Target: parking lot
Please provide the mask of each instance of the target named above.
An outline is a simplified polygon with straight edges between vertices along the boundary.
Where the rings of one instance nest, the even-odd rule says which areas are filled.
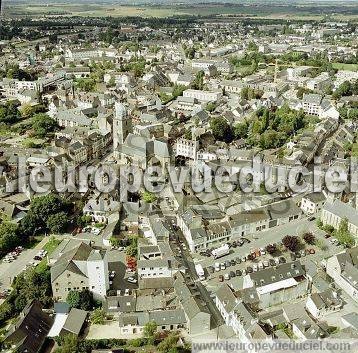
[[[126,272],[126,256],[124,251],[115,250],[111,250],[108,255],[109,271],[115,271],[115,276],[109,281],[113,282],[110,285],[110,290],[115,291],[129,289],[134,289],[138,288],[138,285],[133,283],[128,282],[127,278],[134,275]]]
[[[259,255],[254,260],[247,259],[249,254],[261,248],[265,249],[268,244],[280,244],[286,235],[296,236],[300,236],[305,232],[312,232],[316,238],[326,245],[327,249],[323,250],[315,245],[306,245],[303,252],[299,252],[298,259],[304,264],[312,261],[319,264],[323,259],[343,250],[343,247],[332,244],[328,239],[325,239],[325,232],[316,227],[316,221],[300,220],[296,221],[264,232],[258,233],[253,236],[247,237],[250,242],[245,241],[243,245],[235,248],[231,247],[229,254],[216,260],[212,257],[195,254],[194,259],[195,264],[200,263],[205,270],[206,278],[204,282],[208,289],[215,290],[222,281],[229,283],[236,289],[242,288],[242,284],[243,278],[247,271],[252,272],[265,268],[275,266],[281,263],[293,261],[290,251],[284,251],[274,256],[266,253]],[[215,267],[215,263],[220,264],[220,270],[216,270],[212,274],[213,268],[209,272],[211,266]],[[312,250],[310,254],[308,250]]]
[[[0,292],[10,289],[13,279],[23,271],[26,267],[34,258],[42,248],[47,242],[49,238],[45,238],[38,244],[37,244],[35,248],[31,249],[25,249],[19,254],[15,260],[9,263],[2,261],[0,263]],[[2,303],[4,299],[0,299],[0,303]]]

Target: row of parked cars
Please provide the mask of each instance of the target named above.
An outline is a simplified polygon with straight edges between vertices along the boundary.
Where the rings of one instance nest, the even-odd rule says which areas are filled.
[[[256,264],[255,263],[243,270],[230,271],[231,277],[240,276],[243,274],[255,272],[262,269],[266,268],[270,266],[275,266],[286,262],[286,260],[283,256],[278,258],[274,258],[267,260],[262,261]],[[230,267],[240,264],[246,260],[243,261],[239,256],[238,258],[219,263],[220,262],[216,262],[214,266],[210,266],[206,269],[210,274],[221,271],[225,270]]]
[[[3,262],[10,263],[14,261],[20,254],[23,250],[23,247],[21,246],[17,246],[13,251],[9,253],[4,257]]]
[[[287,262],[285,257],[282,256],[261,261],[257,263],[253,263],[251,266],[247,266],[246,268],[241,270],[239,269],[233,270],[224,274],[219,276],[219,281],[222,282],[225,280],[230,280],[231,278],[238,277],[251,273],[259,271],[263,269],[271,266],[273,267]],[[238,258],[229,261],[221,262],[222,263],[216,262],[214,266],[208,266],[207,270],[209,274],[213,274],[214,272],[218,272],[223,271],[232,266],[234,266],[242,263],[244,259]],[[315,254],[315,249],[307,249],[294,253],[290,253],[290,257],[293,262],[298,258],[300,258],[311,254]],[[246,258],[245,261],[250,259]]]
[[[228,247],[231,248],[235,248],[243,246],[247,241],[247,243],[251,243],[251,241],[249,239],[245,238],[241,238],[237,240],[232,242],[227,243]],[[202,256],[211,257],[215,249],[211,248],[213,249],[208,249],[204,250],[199,253]]]

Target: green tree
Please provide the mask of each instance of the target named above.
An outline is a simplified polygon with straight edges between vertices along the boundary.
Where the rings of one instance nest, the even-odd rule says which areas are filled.
[[[19,242],[18,236],[17,233],[17,227],[14,223],[4,222],[0,224],[0,254],[2,255],[6,254],[9,250],[13,249]]]
[[[49,229],[51,233],[63,233],[66,229],[68,225],[68,217],[67,213],[66,213],[62,211],[62,212],[57,213],[49,216],[46,223],[47,229]]]
[[[335,233],[335,237],[337,238],[340,243],[347,247],[351,247],[355,245],[355,240],[354,238],[349,231],[348,224],[348,220],[349,219],[345,218],[341,220],[340,225],[338,229]]]
[[[76,335],[72,334],[65,334],[59,341],[59,346],[60,347],[56,348],[55,353],[71,353],[78,352],[78,338]]]
[[[161,342],[160,342],[158,346],[158,350],[163,353],[166,353],[173,352],[174,349],[176,349],[179,338],[178,334],[176,332],[172,332]]]
[[[20,109],[20,110],[22,117],[27,118],[31,116],[32,116],[32,115],[34,111],[34,109],[31,104],[27,103],[23,105]]]
[[[246,122],[238,123],[234,128],[234,134],[235,138],[240,139],[246,138],[248,136],[249,126],[247,122],[245,121]]]
[[[80,302],[81,298],[80,297],[80,293],[77,291],[71,290],[68,294],[66,300],[66,301],[70,306],[72,308],[79,308],[80,306]]]
[[[213,135],[217,140],[227,142],[227,143],[232,141],[232,131],[231,127],[227,122],[225,118],[221,117],[216,117],[210,120],[210,127],[212,131]]]
[[[137,256],[138,248],[138,237],[136,236],[131,236],[129,239],[130,243],[126,248],[126,254],[127,256],[135,258]]]
[[[95,301],[94,300],[92,292],[91,292],[87,289],[85,289],[80,292],[80,309],[88,311],[93,310],[93,309],[96,305]]]
[[[210,112],[212,112],[216,109],[217,105],[217,104],[213,102],[209,102],[206,106],[206,110]]]
[[[172,96],[175,98],[176,98],[182,95],[184,90],[186,89],[186,87],[182,85],[176,85],[178,84],[174,85],[172,92]]]
[[[82,79],[78,79],[76,83],[78,89],[82,91],[89,92],[94,91],[96,85],[96,81],[94,79],[90,78],[80,78]]]
[[[147,203],[152,203],[156,201],[157,199],[156,195],[155,195],[152,193],[148,191],[144,191],[142,194],[142,199]]]
[[[47,222],[50,216],[55,215],[59,213],[64,212],[68,215],[69,209],[69,205],[62,199],[57,195],[53,194],[37,197],[31,201],[30,208],[26,216],[21,220],[19,228],[21,233],[27,235],[33,235],[37,229],[42,230],[48,230],[47,226]]]
[[[92,324],[94,324],[103,325],[105,321],[106,317],[104,310],[97,308],[91,313],[90,320]]]
[[[39,113],[39,114],[34,115],[32,119],[32,128],[34,131],[34,135],[41,138],[45,137],[50,133],[55,131],[58,127],[58,125],[56,121],[47,115],[43,113]]]
[[[147,340],[148,344],[152,344],[154,343],[155,335],[157,331],[157,325],[155,321],[149,321],[149,322],[145,324],[143,331],[143,335]]]

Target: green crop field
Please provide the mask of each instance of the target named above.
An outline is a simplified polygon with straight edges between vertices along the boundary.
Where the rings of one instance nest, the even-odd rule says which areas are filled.
[[[358,64],[352,64],[338,63],[334,63],[332,64],[335,69],[341,70],[358,71]]]
[[[282,6],[262,4],[261,5],[221,4],[198,4],[192,5],[188,4],[172,5],[137,5],[135,6],[125,5],[106,4],[93,2],[85,5],[81,4],[76,5],[67,3],[62,3],[43,5],[34,5],[22,4],[14,5],[5,9],[9,16],[13,15],[22,16],[27,15],[34,16],[53,15],[76,16],[104,17],[108,16],[119,17],[129,16],[152,17],[164,17],[180,15],[212,16],[216,15],[278,19],[297,19],[316,20],[323,19],[325,14],[330,15],[331,19],[358,19],[358,6],[313,6],[308,5],[304,6],[299,6],[290,5]]]

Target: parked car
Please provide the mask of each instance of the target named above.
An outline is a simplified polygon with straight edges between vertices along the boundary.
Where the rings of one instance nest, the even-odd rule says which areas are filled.
[[[230,261],[225,261],[225,265],[226,267],[230,267],[232,265]]]
[[[295,254],[296,258],[301,258],[301,254],[298,252],[296,253]]]
[[[242,271],[238,269],[235,271],[236,276],[238,276],[238,277],[242,275]]]
[[[137,279],[136,279],[133,277],[128,277],[127,280],[129,283],[136,284],[137,283]]]
[[[235,276],[235,272],[234,271],[230,271],[230,273],[229,273],[231,278],[234,278]]]
[[[215,263],[215,270],[216,272],[220,271],[221,267],[220,263]]]
[[[292,261],[295,261],[297,257],[296,256],[294,253],[290,253],[290,257]]]
[[[275,266],[276,264],[274,259],[269,259],[269,262],[270,266]]]
[[[258,271],[258,267],[257,264],[253,264],[252,268],[253,270],[253,272],[257,272]]]
[[[283,264],[287,262],[285,258],[286,257],[281,256],[279,259],[279,263]]]
[[[242,261],[240,257],[237,257],[235,260],[237,264],[241,264]]]
[[[269,261],[268,260],[264,260],[263,263],[264,268],[270,267],[269,266]]]
[[[315,250],[313,249],[309,249],[309,253],[311,254],[315,254]]]
[[[209,273],[211,274],[215,272],[215,268],[212,266],[210,266],[207,268]]]
[[[226,268],[226,267],[225,263],[221,263],[220,266],[220,267],[221,270],[225,270]]]
[[[224,277],[225,276],[221,275],[219,277],[219,282],[223,282],[224,281]]]
[[[246,268],[246,272],[248,273],[252,273],[253,272],[253,268],[249,266]]]
[[[228,274],[227,272],[224,276],[225,281],[226,280],[229,280],[230,278],[229,272]]]
[[[236,263],[235,259],[233,259],[231,261],[230,260],[231,266],[235,266],[236,264]]]

